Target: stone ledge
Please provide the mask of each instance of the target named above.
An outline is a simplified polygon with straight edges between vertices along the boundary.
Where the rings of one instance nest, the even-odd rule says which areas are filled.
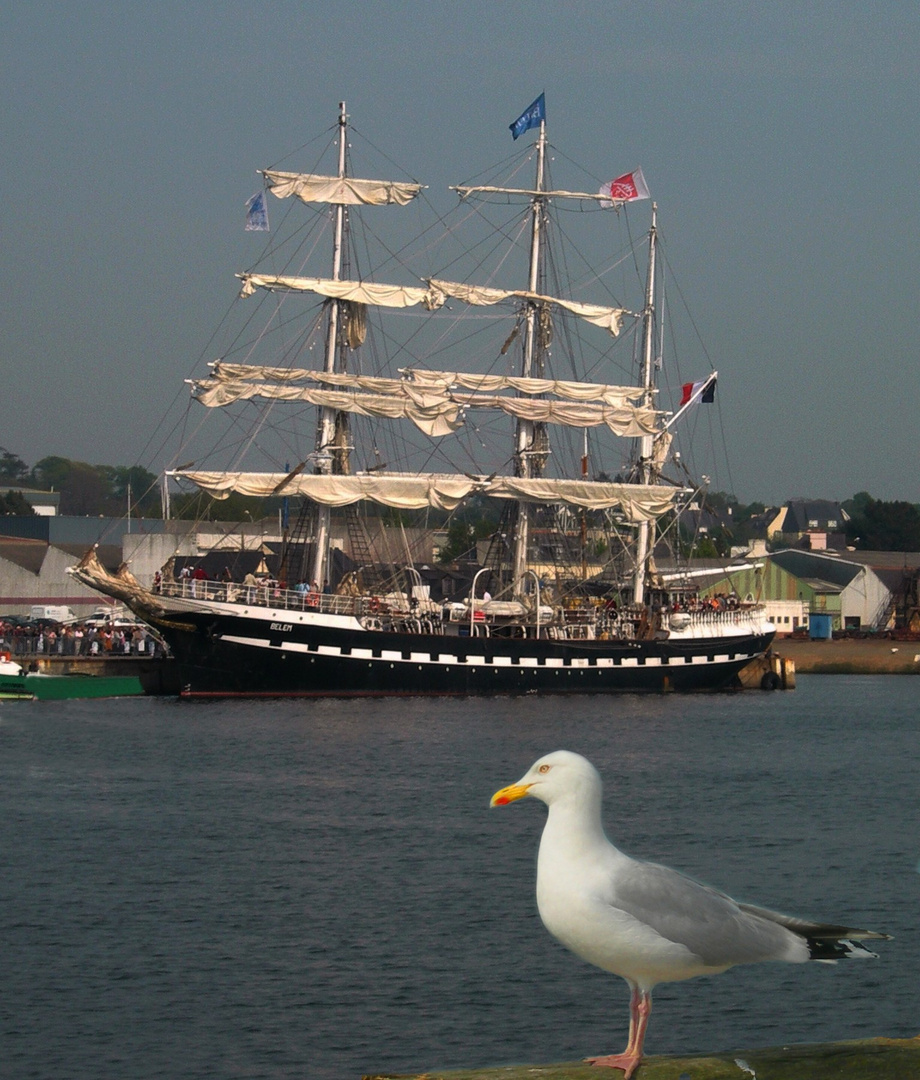
[[[919,1036],[911,1039],[878,1038],[822,1044],[808,1044],[690,1056],[650,1056],[645,1058],[632,1080],[905,1080],[920,1076],[920,1040]],[[582,1062],[544,1065],[513,1065],[466,1070],[432,1071],[415,1074],[380,1073],[368,1074],[361,1080],[623,1080],[621,1070],[596,1068]],[[611,1052],[608,1047],[595,1052]]]

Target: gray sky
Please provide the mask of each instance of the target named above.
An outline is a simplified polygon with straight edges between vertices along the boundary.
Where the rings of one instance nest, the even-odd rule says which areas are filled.
[[[805,496],[843,499],[863,489],[880,498],[920,501],[918,457],[918,216],[920,6],[913,0],[810,2],[672,2],[469,0],[465,3],[247,2],[46,2],[13,0],[0,15],[3,169],[0,443],[31,465],[48,453],[96,463],[162,467],[170,451],[153,434],[236,291],[233,273],[249,266],[258,247],[242,230],[242,204],[260,185],[254,169],[272,164],[334,123],[338,100],[345,100],[353,120],[411,174],[433,186],[459,181],[513,152],[508,125],[543,89],[551,141],[596,174],[613,176],[640,164],[657,201],[682,289],[719,377],[719,412],[731,459],[731,473],[716,480],[743,502]]]

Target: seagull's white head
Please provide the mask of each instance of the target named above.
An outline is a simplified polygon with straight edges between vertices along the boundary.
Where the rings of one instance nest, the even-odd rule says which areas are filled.
[[[601,789],[601,779],[593,765],[582,756],[569,751],[560,750],[541,757],[517,783],[501,789],[492,796],[490,803],[492,807],[504,805],[527,796],[535,797],[550,805],[563,799],[573,797],[581,799],[588,794],[598,797]]]

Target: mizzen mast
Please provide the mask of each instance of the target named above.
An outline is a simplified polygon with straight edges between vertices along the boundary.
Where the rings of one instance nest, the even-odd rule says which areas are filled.
[[[653,404],[655,387],[654,348],[655,283],[657,244],[657,204],[653,203],[651,224],[649,234],[649,253],[645,303],[643,315],[643,341],[641,383],[645,390],[645,402],[647,406]],[[647,568],[651,547],[652,523],[646,520],[639,523],[636,546],[636,559],[633,581],[633,601],[637,604],[644,603]],[[654,439],[653,435],[643,435],[639,444],[638,482],[647,485],[653,482],[652,465]]]

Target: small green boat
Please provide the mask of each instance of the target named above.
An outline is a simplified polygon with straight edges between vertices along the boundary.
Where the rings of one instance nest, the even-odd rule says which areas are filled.
[[[61,700],[143,695],[144,691],[138,676],[99,675],[79,672],[55,675],[24,671],[18,664],[9,660],[0,660],[0,700]]]

